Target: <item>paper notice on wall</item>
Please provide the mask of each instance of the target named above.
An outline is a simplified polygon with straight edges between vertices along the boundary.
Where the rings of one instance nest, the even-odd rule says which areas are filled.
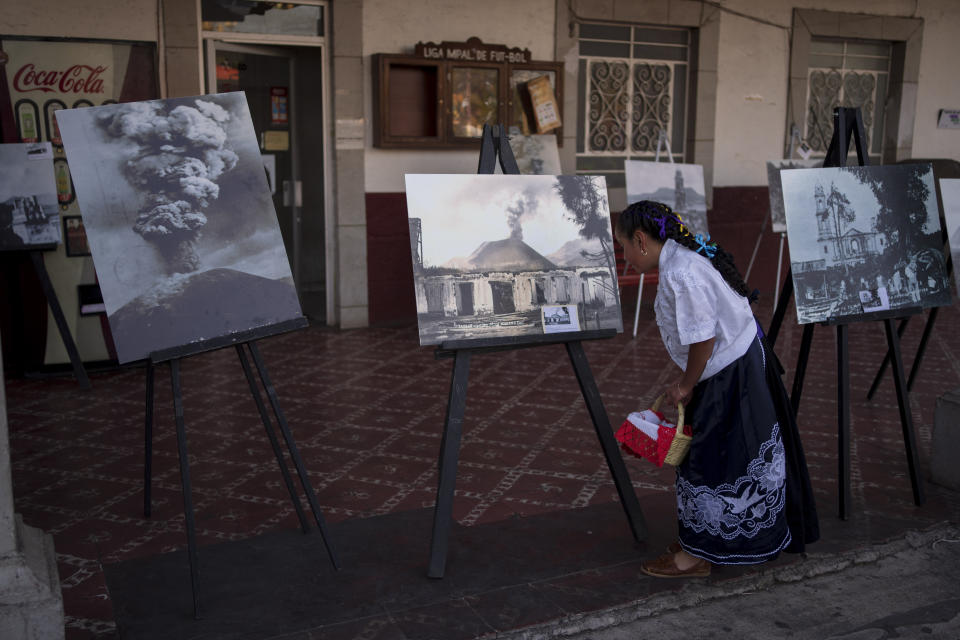
[[[559,108],[555,95],[548,76],[541,76],[526,83],[534,113],[535,122],[537,133],[545,133],[560,127],[561,123]]]

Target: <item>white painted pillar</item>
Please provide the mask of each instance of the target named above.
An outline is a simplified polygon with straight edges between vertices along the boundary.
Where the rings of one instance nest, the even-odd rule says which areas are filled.
[[[15,514],[11,473],[10,452],[3,369],[0,361],[0,638],[7,640],[56,640],[64,638],[64,615],[52,537],[35,528],[24,525],[20,517]]]

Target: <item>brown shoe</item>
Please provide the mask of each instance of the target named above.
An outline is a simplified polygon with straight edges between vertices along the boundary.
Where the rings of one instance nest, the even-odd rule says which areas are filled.
[[[711,563],[707,560],[698,558],[696,563],[686,569],[681,570],[676,565],[673,553],[667,553],[654,560],[644,562],[641,566],[642,572],[653,577],[668,578],[705,577],[709,576],[711,571]]]
[[[666,549],[667,553],[672,554],[678,553],[683,550],[681,544],[677,541],[670,543]]]

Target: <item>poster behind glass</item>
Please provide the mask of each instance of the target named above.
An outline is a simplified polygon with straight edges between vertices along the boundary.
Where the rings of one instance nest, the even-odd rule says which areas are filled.
[[[156,46],[152,43],[112,43],[71,40],[53,41],[3,37],[0,46],[10,58],[5,66],[6,82],[0,84],[0,104],[9,103],[10,110],[0,112],[5,143],[48,142],[52,145],[56,205],[61,216],[68,221],[83,214],[76,201],[69,160],[63,146],[57,114],[64,110],[155,98],[158,94],[156,67]],[[77,289],[82,285],[96,286],[96,273],[91,259],[84,251],[68,252],[62,241],[55,250],[44,252],[44,262],[82,359],[86,361],[103,361],[114,357],[106,323],[98,316],[80,317]],[[30,344],[28,348],[39,353],[37,359],[48,366],[70,361],[54,322],[48,319],[44,344]],[[23,311],[32,317],[33,310],[27,309]],[[36,313],[47,313],[45,307]]]

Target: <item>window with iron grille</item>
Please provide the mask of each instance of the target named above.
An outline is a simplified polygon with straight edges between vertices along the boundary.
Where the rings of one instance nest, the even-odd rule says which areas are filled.
[[[891,42],[863,41],[814,38],[810,42],[807,107],[804,135],[806,142],[814,151],[814,157],[825,157],[833,131],[833,109],[838,106],[859,107],[861,111],[868,153],[871,164],[879,164],[883,154],[885,110],[890,80]]]
[[[586,23],[580,23],[579,29],[578,117],[577,142],[577,172],[605,175],[609,187],[622,187],[624,183],[624,159],[653,159],[656,155],[660,132],[664,130],[673,158],[682,163],[684,156],[692,33],[690,29]],[[660,157],[666,160],[664,147]]]

